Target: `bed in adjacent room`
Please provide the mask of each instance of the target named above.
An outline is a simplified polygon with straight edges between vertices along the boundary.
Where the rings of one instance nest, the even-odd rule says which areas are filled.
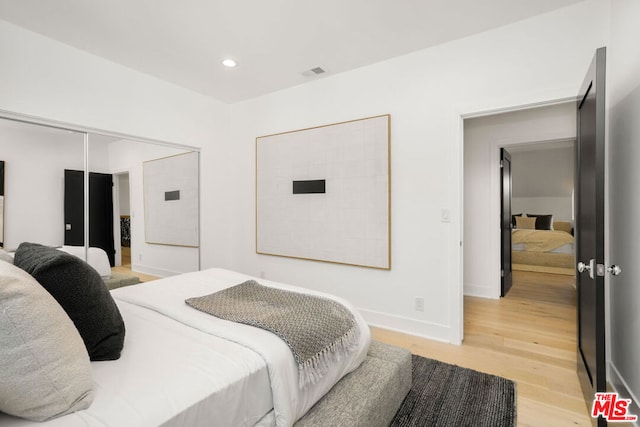
[[[567,221],[551,221],[551,215],[545,215],[542,226],[535,215],[525,217],[515,216],[516,227],[512,232],[512,256],[513,270],[540,272],[570,275],[575,275],[575,260],[574,237],[571,233],[571,223]],[[543,224],[546,220],[548,225]]]
[[[319,411],[323,397],[339,382],[347,382],[361,370],[357,369],[366,361],[370,343],[370,332],[362,317],[347,301],[321,293],[261,279],[260,284],[266,287],[319,296],[339,303],[351,311],[358,333],[349,350],[322,367],[320,375],[302,378],[300,365],[283,339],[268,331],[244,324],[223,320],[185,304],[185,300],[215,293],[254,278],[228,270],[210,269],[113,290],[111,294],[126,326],[126,333],[121,354],[117,360],[91,361],[91,374],[93,381],[92,403],[86,408],[40,423],[0,413],[0,425],[15,427],[38,425],[44,427],[103,426],[190,426],[211,425],[230,426],[291,426],[311,409]],[[388,399],[397,406],[389,410],[392,417],[410,386],[410,366],[408,367],[408,384],[401,385],[395,396],[366,389],[355,397],[375,407]],[[407,376],[407,371],[389,375],[394,381]],[[390,369],[397,369],[398,363],[389,362]],[[338,400],[348,400],[351,396],[338,396]]]

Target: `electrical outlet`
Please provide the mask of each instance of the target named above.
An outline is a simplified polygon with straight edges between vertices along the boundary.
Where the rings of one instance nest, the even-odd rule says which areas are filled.
[[[441,222],[443,222],[447,223],[451,221],[450,214],[450,210],[445,208],[443,209],[441,209]]]
[[[415,311],[420,312],[424,312],[424,298],[422,297],[416,297],[415,300]]]

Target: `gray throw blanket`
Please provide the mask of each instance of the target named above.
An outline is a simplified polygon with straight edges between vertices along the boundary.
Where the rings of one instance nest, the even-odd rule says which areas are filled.
[[[341,304],[329,299],[263,286],[253,280],[248,281],[212,294],[199,297],[188,298],[184,301],[192,307],[220,318],[264,329],[277,335],[288,345],[298,365],[299,373],[299,388],[314,383],[322,377],[333,361],[340,359],[357,348],[359,336],[359,331],[353,314]]]

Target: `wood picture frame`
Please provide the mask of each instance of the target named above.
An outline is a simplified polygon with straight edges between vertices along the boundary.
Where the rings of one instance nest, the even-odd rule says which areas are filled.
[[[391,268],[390,150],[390,114],[382,115],[264,136],[256,137],[256,253],[374,268],[387,270]]]

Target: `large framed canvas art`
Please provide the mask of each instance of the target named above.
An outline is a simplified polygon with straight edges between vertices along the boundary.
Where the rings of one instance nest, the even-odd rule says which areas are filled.
[[[384,269],[391,269],[390,231],[390,114],[271,135],[256,137],[256,253]]]

